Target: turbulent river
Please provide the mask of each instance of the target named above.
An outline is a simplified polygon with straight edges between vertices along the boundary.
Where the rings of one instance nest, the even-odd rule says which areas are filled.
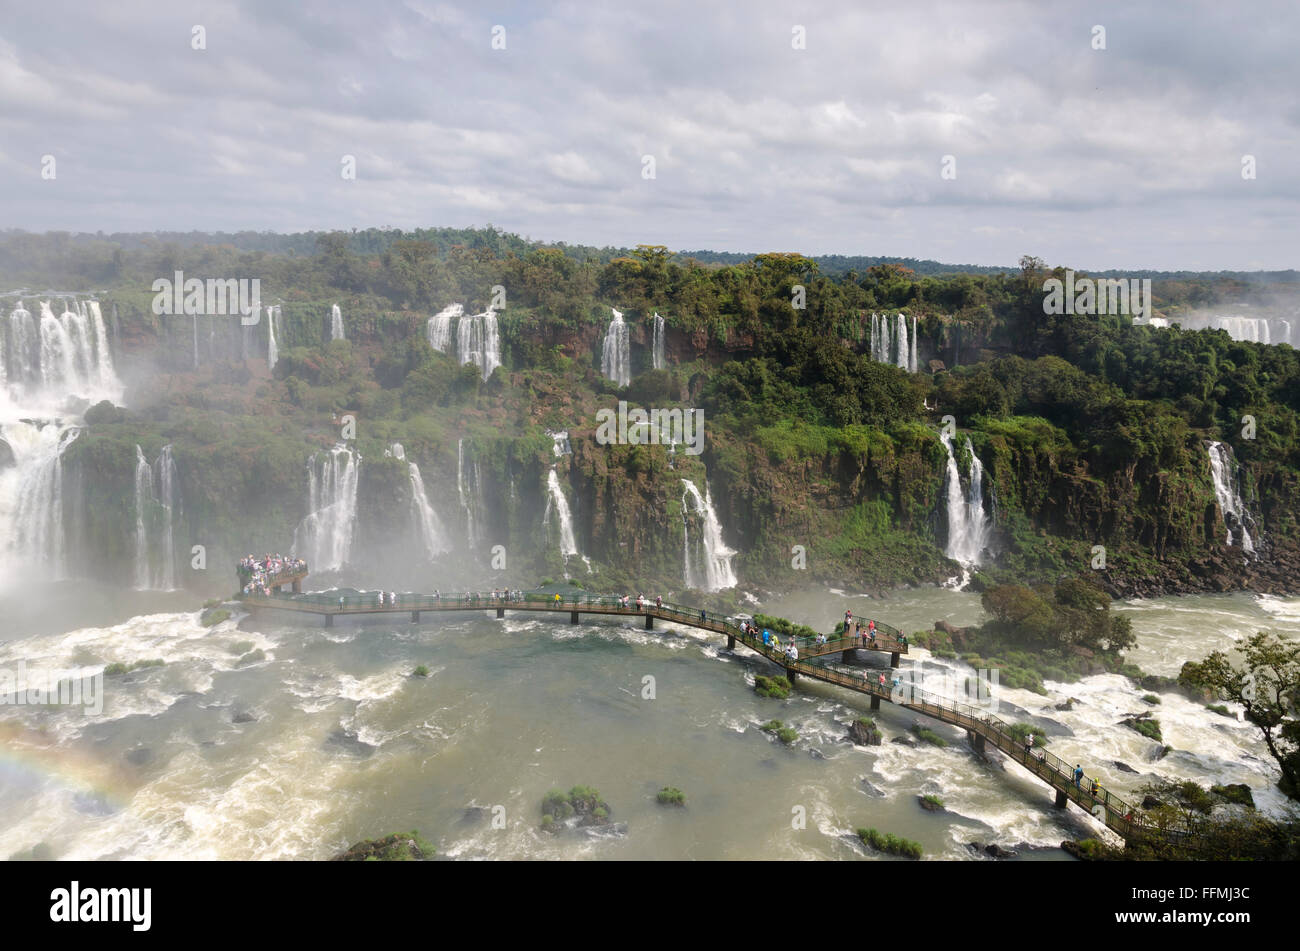
[[[877,716],[886,741],[879,747],[855,747],[845,739],[848,722],[868,709],[866,697],[804,681],[788,701],[761,699],[751,689],[754,674],[775,670],[748,651],[727,652],[721,638],[667,624],[650,633],[635,623],[587,617],[576,627],[519,614],[500,621],[487,612],[446,615],[416,625],[379,617],[326,629],[294,616],[240,616],[204,629],[182,593],[119,592],[113,600],[69,598],[53,585],[0,607],[0,668],[98,669],[107,663],[162,659],[165,664],[106,679],[103,714],[55,706],[0,706],[0,840],[9,854],[45,842],[58,858],[327,858],[360,839],[417,828],[445,855],[464,858],[748,859],[877,857],[858,844],[852,830],[867,825],[919,841],[930,858],[972,859],[971,840],[1021,849],[1020,859],[1061,859],[1060,842],[1101,828],[1078,810],[1055,811],[1049,790],[1011,762],[978,762],[957,730],[926,723],[951,742],[947,748],[898,744],[917,716],[885,703]],[[1105,675],[1049,686],[1050,696],[999,688],[1004,719],[1048,718],[1051,750],[1130,795],[1154,777],[1249,784],[1261,808],[1274,814],[1288,808],[1272,785],[1270,761],[1255,728],[1168,692],[1153,709],[1124,677]],[[1149,672],[1174,675],[1182,664],[1265,628],[1300,637],[1300,599],[1236,594],[1163,598],[1118,604],[1132,619],[1139,643],[1129,656]],[[926,587],[875,600],[834,589],[803,590],[760,607],[827,631],[847,608],[912,632],[942,618],[961,626],[981,619],[978,595]],[[596,786],[619,825],[604,834],[539,832],[540,802],[548,788]],[[1173,751],[1156,761],[1159,745],[1116,723],[1125,715],[1153,710]],[[774,717],[798,729],[799,739],[787,748],[757,728]],[[667,784],[685,791],[685,809],[659,807],[654,792]],[[946,812],[923,812],[916,797],[930,792],[944,799]],[[939,670],[922,649],[903,662]],[[645,677],[654,677],[654,699],[643,698]],[[410,676],[423,663],[428,678]]]

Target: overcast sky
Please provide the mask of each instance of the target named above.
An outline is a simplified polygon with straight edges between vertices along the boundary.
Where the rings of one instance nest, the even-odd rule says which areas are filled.
[[[265,230],[494,225],[535,238],[601,245],[665,244],[673,248],[913,256],[957,263],[1012,265],[1024,252],[1080,268],[1266,269],[1300,267],[1299,3],[1098,3],[1062,2],[947,3],[655,2],[513,4],[316,0],[310,3],[122,0],[7,2],[0,24],[0,226],[34,230]],[[1242,156],[1255,156],[1257,178],[1242,179]],[[342,178],[343,156],[355,156],[356,180]],[[194,25],[205,29],[206,50],[192,50]],[[45,154],[55,156],[53,181],[40,177]],[[943,156],[955,157],[955,179],[942,179]],[[1095,25],[1105,27],[1105,50],[1093,49]],[[496,25],[504,27],[505,50],[491,48]],[[804,27],[806,49],[794,49],[794,27]],[[654,156],[654,179],[643,178],[645,155]]]

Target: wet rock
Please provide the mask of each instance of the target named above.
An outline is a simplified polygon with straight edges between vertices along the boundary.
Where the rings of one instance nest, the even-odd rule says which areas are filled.
[[[867,778],[863,777],[860,781],[860,783],[866,793],[872,796],[882,798],[886,797],[886,792],[873,784]]]
[[[1056,705],[1055,709],[1059,711],[1071,711],[1079,701],[1074,698],[1069,698],[1062,703]]]
[[[1141,803],[1141,808],[1148,810],[1156,808],[1164,804],[1155,795],[1146,794]]]
[[[232,718],[232,723],[237,724],[256,722],[258,719],[251,714],[245,711],[242,711],[235,714]]]
[[[125,755],[126,760],[134,765],[145,765],[153,761],[155,755],[150,747],[139,747],[128,751]]]
[[[983,850],[985,854],[997,859],[1014,857],[1017,853],[1013,851],[1005,849],[994,843],[985,846]]]
[[[464,811],[462,817],[462,821],[468,823],[481,821],[488,816],[488,812],[487,808],[479,806],[469,806]]]
[[[426,860],[433,857],[434,851],[432,847],[419,840],[418,834],[397,833],[383,838],[356,843],[344,852],[333,857],[332,861],[399,861]]]
[[[1140,771],[1121,761],[1113,761],[1114,766],[1118,769],[1123,772],[1135,774]]]
[[[808,752],[811,757],[815,759],[824,760],[826,757],[821,751],[813,747],[809,747]]]
[[[922,795],[918,795],[917,798],[919,804],[923,810],[931,812],[941,812],[945,811],[942,803]]]
[[[869,746],[881,745],[884,736],[874,722],[868,718],[859,718],[850,723],[848,733],[849,737],[855,745]]]
[[[326,747],[361,758],[370,757],[378,748],[361,740],[354,731],[338,728],[330,733],[326,740]]]
[[[914,738],[908,735],[900,735],[891,739],[891,742],[894,743],[910,747],[916,747],[918,744]]]

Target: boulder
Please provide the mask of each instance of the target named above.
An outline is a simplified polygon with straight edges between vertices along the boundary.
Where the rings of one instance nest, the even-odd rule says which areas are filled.
[[[881,731],[873,723],[863,723],[861,719],[856,719],[850,724],[848,734],[854,744],[866,746],[875,745],[881,745],[883,737]]]
[[[996,859],[1009,858],[1018,854],[1014,851],[1006,850],[994,843],[984,847],[984,853]]]
[[[256,722],[257,718],[245,711],[241,711],[232,717],[232,723],[237,724],[252,722]]]
[[[923,810],[931,812],[941,812],[945,810],[942,805],[932,801],[921,795],[917,795],[917,799],[919,804]]]
[[[1121,761],[1113,761],[1114,766],[1118,769],[1123,772],[1135,774],[1140,771]]]
[[[1162,801],[1153,795],[1147,793],[1144,797],[1141,803],[1141,808],[1148,810],[1156,808],[1163,805]]]

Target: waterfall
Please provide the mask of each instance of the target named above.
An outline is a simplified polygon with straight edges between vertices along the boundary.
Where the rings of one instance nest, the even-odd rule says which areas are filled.
[[[912,328],[910,341],[911,347],[909,361],[909,372],[914,373],[918,373],[918,357],[917,318],[914,314],[912,321]]]
[[[445,308],[437,314],[429,318],[427,325],[427,335],[431,348],[446,353],[449,347],[452,333],[450,320],[454,317],[459,318],[463,313],[463,307],[459,304],[452,304]]]
[[[630,349],[628,331],[621,312],[611,307],[613,315],[604,340],[601,366],[603,375],[617,383],[620,387],[627,386],[631,382],[630,363]]]
[[[0,326],[0,395],[31,409],[33,403],[49,407],[63,403],[70,395],[95,402],[101,399],[120,400],[121,385],[114,371],[105,328],[98,302],[67,299],[60,304],[61,310],[57,317],[48,300],[40,302],[38,320],[18,301],[9,315],[7,333]]]
[[[412,513],[427,555],[430,560],[450,550],[451,546],[442,523],[429,501],[423,480],[418,465],[406,459],[403,445],[399,443],[393,443],[385,454],[407,463],[411,495]]]
[[[653,369],[660,370],[666,368],[664,349],[665,320],[656,311],[653,316],[652,363]]]
[[[278,361],[278,349],[276,341],[276,321],[280,313],[280,304],[267,307],[268,345],[268,366],[272,371]]]
[[[684,583],[686,587],[712,592],[736,586],[738,582],[730,562],[737,552],[727,547],[723,539],[721,526],[712,502],[707,479],[705,494],[702,498],[693,481],[682,479],[684,489],[682,499],[684,550]],[[697,523],[697,537],[692,544],[692,520]]]
[[[909,354],[908,333],[906,317],[900,312],[897,316],[897,326],[896,337],[897,341],[896,354],[896,366],[907,371]]]
[[[1230,448],[1222,443],[1211,441],[1209,445],[1210,466],[1215,496],[1221,510],[1227,534],[1226,544],[1230,546],[1234,543],[1234,526],[1239,535],[1243,551],[1253,555],[1255,548],[1246,523],[1251,519],[1240,496],[1238,488],[1237,467]]]
[[[460,315],[457,328],[458,365],[462,366],[471,362],[480,369],[484,382],[488,379],[495,368],[501,365],[497,319],[490,309],[484,313],[472,316]]]
[[[331,314],[331,340],[341,340],[346,339],[343,320],[339,305],[333,304]]]
[[[482,526],[482,505],[479,476],[479,468],[476,460],[471,459],[470,464],[466,465],[462,438],[458,443],[457,489],[461,507],[465,514],[466,524],[466,534],[469,550],[474,553],[478,547]]]
[[[64,529],[63,452],[79,436],[80,429],[58,423],[23,420],[4,424],[0,429],[0,435],[13,451],[15,464],[0,471],[0,533],[0,551],[16,573],[26,573],[34,569],[43,580],[66,578],[66,542]]]
[[[152,478],[152,470],[145,457],[141,448],[137,443],[136,448],[137,462],[135,474],[136,546],[135,569],[135,586],[138,591],[150,588],[149,544],[147,518],[147,508],[154,498]]]
[[[164,446],[155,465],[151,467],[138,444],[136,448],[137,462],[135,473],[136,541],[135,586],[137,590],[175,590],[174,516],[179,508],[178,483],[171,445]]]
[[[581,556],[576,542],[570,509],[561,487],[556,469],[552,468],[549,472],[547,482],[548,500],[543,519],[543,527],[550,526],[553,513],[558,519],[560,550],[566,566],[566,578],[568,561],[574,555],[580,555],[590,571],[590,561],[585,556]]]
[[[1173,318],[1172,322],[1187,330],[1217,329],[1226,331],[1233,340],[1266,344],[1287,344],[1295,347],[1300,341],[1292,337],[1294,315],[1290,318],[1281,317],[1274,313],[1264,316],[1245,316],[1240,314],[1197,313]]]
[[[946,432],[941,432],[940,439],[948,453],[946,491],[948,540],[945,554],[965,567],[980,565],[984,550],[988,547],[991,524],[983,508],[983,467],[969,440],[966,441],[966,449],[970,456],[967,493],[963,496],[960,476],[951,440]]]
[[[557,457],[569,454],[573,454],[567,431],[561,431],[557,432],[548,430],[546,432],[553,440],[553,454]]]
[[[356,520],[359,473],[362,457],[340,442],[326,453],[315,453],[309,459],[308,514],[298,526],[293,545],[294,554],[307,560],[309,569],[319,573],[342,570],[349,562]]]

